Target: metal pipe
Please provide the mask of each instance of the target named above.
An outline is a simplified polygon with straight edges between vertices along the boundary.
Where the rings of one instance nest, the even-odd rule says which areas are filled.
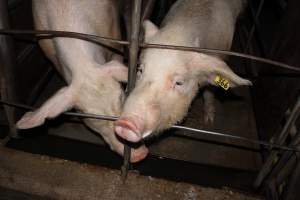
[[[272,172],[267,176],[271,178],[269,179],[274,179],[275,177],[277,181],[275,182],[280,183],[282,181],[283,181],[282,175],[280,176],[281,173],[287,174],[291,172],[283,172],[281,171],[286,171],[286,165],[291,162],[292,156],[296,156],[297,155],[293,154],[295,152],[284,152],[282,156],[281,156],[279,160],[276,164],[276,165],[272,170]],[[287,145],[292,148],[297,148],[300,142],[300,132],[294,136],[290,145]]]
[[[21,65],[32,53],[37,47],[37,44],[32,44],[28,45],[22,52],[21,51],[17,57],[17,61],[18,65]]]
[[[272,149],[276,148],[279,149],[287,151],[295,151],[300,152],[300,150],[295,149],[293,148],[280,145],[267,142],[261,141],[256,140],[242,137],[234,135],[227,134],[211,131],[204,130],[187,127],[175,125],[174,124],[171,128],[179,129],[188,131],[197,132],[199,133],[211,135],[225,137],[238,140],[243,141],[254,144],[261,145],[268,147]]]
[[[290,178],[290,180],[289,180],[286,188],[287,188],[283,195],[283,199],[290,200],[297,198],[294,193],[296,193],[295,192],[299,186],[300,169],[300,161],[299,163],[297,159],[295,159],[296,161],[296,166],[294,170],[293,170],[294,172]]]
[[[254,22],[250,30],[250,31],[246,45],[245,52],[248,52],[248,50],[250,46],[251,41],[253,37],[254,33],[257,28],[256,28],[258,24],[258,19],[261,13],[265,0],[261,0],[257,11],[255,15],[253,10],[253,18]],[[252,4],[251,1],[250,4]]]
[[[289,147],[268,142],[251,139],[238,136],[234,135],[227,134],[211,131],[204,130],[193,128],[178,125],[174,125],[169,128],[175,129],[184,130],[198,133],[211,135],[238,140],[245,141],[249,143],[265,146],[269,148],[282,150],[287,151],[300,152],[300,150],[297,149],[292,147]],[[101,115],[95,114],[86,113],[70,112],[64,112],[63,115],[76,116],[76,117],[85,118],[99,119],[102,120],[114,121],[118,120],[118,117],[114,116]],[[18,108],[29,110],[34,110],[34,108],[33,107],[21,104],[13,103],[0,100],[0,103]],[[188,136],[190,135],[187,133],[175,133],[175,135]],[[197,139],[197,136],[193,137],[191,137]]]
[[[97,35],[87,34],[75,32],[63,31],[43,30],[26,30],[6,29],[0,29],[0,34],[17,35],[34,35],[38,37],[66,37],[80,39],[89,41],[97,43],[103,42],[107,42],[119,44],[124,45],[129,45],[129,42],[111,38],[98,36]]]
[[[283,183],[292,173],[297,165],[298,162],[297,155],[294,154],[293,156],[288,159],[284,165],[283,165],[281,170],[277,172],[275,179],[276,184],[279,185]]]
[[[140,46],[143,48],[151,48],[168,49],[173,50],[190,51],[202,53],[212,53],[225,55],[237,57],[245,58],[264,63],[282,67],[283,68],[293,70],[299,72],[300,72],[300,67],[297,67],[293,66],[283,63],[260,57],[237,52],[222,50],[214,49],[200,48],[194,47],[176,46],[172,45],[152,44],[142,43]]]
[[[295,105],[285,125],[282,130],[276,138],[275,141],[276,144],[281,145],[283,144],[290,131],[290,130],[298,117],[299,117],[300,111],[300,96],[299,96]],[[272,151],[266,160],[255,181],[254,186],[254,187],[258,188],[267,175],[269,174],[272,169],[274,162],[275,157],[276,159],[276,153]]]
[[[155,3],[157,1],[155,0],[148,0],[146,3],[145,8],[143,12],[142,19],[141,17],[142,21],[141,19],[142,22],[150,17],[151,14]]]
[[[16,101],[14,75],[14,68],[15,64],[13,58],[14,57],[13,50],[13,43],[12,38],[8,36],[0,35],[0,74],[1,98],[5,100],[12,101]],[[2,143],[6,143],[9,139],[9,137],[17,137],[17,132],[15,126],[15,108],[5,106],[4,109],[7,116],[7,119],[9,123],[9,130],[10,128],[9,134],[6,139],[3,140]],[[9,28],[8,11],[8,2],[4,0],[0,0],[0,29]]]
[[[248,35],[248,30],[244,26],[239,29],[239,31],[240,31],[238,35],[241,46],[241,49],[243,49],[243,52],[249,54],[253,54],[253,49],[251,45],[249,49],[247,52],[245,51],[246,45],[246,41],[245,41],[249,34]],[[254,79],[258,77],[257,69],[253,62],[249,61],[249,63],[246,59],[245,64],[245,71],[247,75]]]
[[[145,48],[154,48],[165,49],[185,51],[190,51],[202,53],[212,53],[224,55],[237,57],[244,58],[268,64],[295,71],[300,72],[300,67],[297,67],[273,60],[260,57],[232,51],[213,49],[193,47],[179,46],[170,45],[152,44],[143,43],[138,46]],[[76,38],[96,43],[105,46],[102,42],[108,42],[115,43],[123,45],[129,45],[129,42],[115,39],[86,34],[72,32],[58,31],[45,31],[47,30],[42,31],[22,30],[16,30],[0,29],[0,34],[20,35],[24,34],[35,35],[39,37],[67,37]],[[121,54],[123,53],[115,49],[111,47],[108,48],[114,49],[117,53]]]
[[[127,97],[133,89],[134,89],[136,80],[137,66],[139,47],[140,24],[141,20],[141,14],[142,0],[134,0],[133,9],[132,8],[131,27],[130,43],[129,48],[129,62],[128,79],[127,92],[126,90]],[[124,160],[123,165],[121,168],[121,173],[123,181],[125,181],[126,180],[129,167],[130,163],[131,149],[127,144],[124,144]]]
[[[46,72],[40,79],[36,84],[35,86],[30,93],[29,97],[30,97],[27,101],[28,104],[30,105],[34,103],[39,98],[41,94],[44,90],[47,84],[50,80],[52,76],[54,76],[55,71],[54,71],[53,67],[49,67]]]

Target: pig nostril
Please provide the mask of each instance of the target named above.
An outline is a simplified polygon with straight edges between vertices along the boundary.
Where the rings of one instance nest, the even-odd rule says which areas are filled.
[[[128,120],[121,119],[115,122],[115,130],[117,134],[118,135],[124,139],[125,139],[131,142],[138,142],[141,140],[141,136],[139,131],[136,125],[132,122]]]
[[[142,132],[143,128],[142,124],[139,121],[139,120],[131,118],[132,117],[125,117],[127,118],[122,118],[118,120],[115,122],[115,126],[119,126],[129,129],[138,134],[140,134]]]
[[[138,132],[137,127],[134,123],[128,120],[124,119],[121,119],[117,121],[116,120],[115,125],[118,126],[129,129],[135,132]]]
[[[136,133],[131,130],[120,126],[116,126],[115,130],[117,134],[118,135],[122,138],[128,141],[133,142],[139,142],[142,138]]]

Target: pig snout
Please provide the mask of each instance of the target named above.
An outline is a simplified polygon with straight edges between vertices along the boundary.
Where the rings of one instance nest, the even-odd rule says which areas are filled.
[[[133,142],[138,142],[150,134],[155,130],[161,117],[161,109],[159,101],[158,101],[156,93],[157,89],[153,85],[148,82],[144,82],[146,83],[141,84],[134,89],[125,102],[122,113],[120,119],[115,122],[115,131],[117,135],[128,141]]]
[[[160,109],[158,109],[158,106],[147,106],[146,109],[140,109],[144,111],[142,112],[134,115],[133,116],[131,112],[125,114],[126,117],[122,117],[118,120],[115,123],[115,133],[124,139],[131,142],[138,142],[152,133],[152,131],[156,129],[160,120]]]
[[[132,117],[124,117],[122,118],[121,118],[115,122],[115,131],[117,135],[126,140],[132,142],[139,142],[142,138],[142,133],[144,126],[142,121]]]

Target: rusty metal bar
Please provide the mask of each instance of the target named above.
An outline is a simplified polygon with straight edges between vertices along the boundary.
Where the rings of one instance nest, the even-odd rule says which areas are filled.
[[[127,90],[126,92],[127,96],[128,96],[135,86],[137,70],[137,66],[139,47],[140,24],[141,22],[141,14],[142,0],[134,0],[133,9],[132,8],[131,27],[130,43],[129,48],[129,60],[128,81]],[[123,181],[125,181],[127,177],[127,174],[129,169],[131,152],[131,148],[126,144],[124,144],[124,160],[123,165],[121,168],[121,172]]]
[[[143,43],[139,45],[142,48],[154,48],[165,49],[185,51],[190,51],[202,53],[212,53],[224,55],[237,57],[244,58],[252,60],[259,62],[268,64],[295,71],[300,72],[300,67],[297,67],[280,62],[269,59],[237,52],[231,51],[203,48],[194,47],[178,46],[171,45],[151,44]],[[121,44],[122,45],[129,45],[129,42],[115,39],[86,34],[72,32],[58,31],[45,31],[20,30],[16,30],[0,29],[0,34],[19,35],[27,34],[42,37],[67,37],[76,38],[96,43],[102,45],[104,41]],[[123,54],[120,51],[119,54]]]
[[[118,118],[119,117],[103,115],[95,114],[86,113],[72,112],[64,112],[63,115],[75,116],[76,117],[87,118],[98,119],[112,121],[116,121]],[[34,110],[37,108],[34,108],[34,107],[22,104],[9,102],[7,101],[0,100],[0,103],[5,105],[8,106],[17,108],[27,110]]]
[[[202,53],[212,53],[225,55],[238,57],[245,58],[264,63],[276,66],[280,66],[280,67],[300,72],[300,68],[299,67],[295,67],[287,64],[260,57],[237,52],[222,50],[214,49],[200,48],[194,47],[176,46],[172,45],[152,44],[142,43],[140,46],[143,48],[151,48],[168,49],[173,50],[190,51]]]
[[[64,37],[80,39],[88,41],[97,43],[104,42],[109,42],[124,45],[129,45],[129,42],[111,38],[98,36],[96,35],[82,33],[65,31],[42,30],[28,30],[8,29],[0,29],[0,34],[19,35],[33,35],[39,37]]]
[[[299,152],[300,154],[300,150],[297,149],[292,146],[288,147],[289,146],[280,145],[268,142],[251,139],[234,135],[223,133],[193,128],[178,125],[174,125],[169,128],[183,130],[191,132],[203,134],[212,135],[220,137],[229,138],[246,142],[253,144],[261,145],[272,149],[285,150],[283,151]],[[115,116],[100,115],[96,114],[85,113],[71,112],[64,112],[63,115],[76,116],[74,117],[87,118],[98,119],[102,120],[115,121],[119,118]],[[22,109],[30,110],[34,110],[35,108],[26,105],[8,102],[0,100],[0,103]],[[196,136],[198,135],[193,136],[189,133],[176,133],[173,135],[188,137],[194,139],[198,139],[200,138]],[[244,147],[236,145],[234,145],[238,148],[239,147],[245,148],[251,150],[247,147]],[[252,150],[259,150],[257,149],[251,149]]]
[[[286,139],[297,118],[299,117],[300,113],[300,96],[299,96],[295,105],[288,119],[288,120],[282,130],[276,138],[275,141],[276,144],[282,145]],[[254,186],[254,187],[258,188],[261,184],[267,175],[272,169],[274,162],[275,157],[276,159],[276,153],[272,151],[266,160],[255,181]]]

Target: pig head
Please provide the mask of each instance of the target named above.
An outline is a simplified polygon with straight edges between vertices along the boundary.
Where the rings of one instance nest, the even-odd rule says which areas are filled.
[[[241,78],[234,73],[221,58],[215,55],[183,51],[150,48],[143,50],[140,61],[140,67],[136,87],[132,92],[126,101],[120,118],[116,123],[116,133],[121,137],[132,142],[138,142],[143,138],[154,132],[159,132],[166,129],[179,122],[183,119],[188,111],[189,107],[199,88],[209,84],[216,85],[215,80],[215,76],[220,76],[229,81],[230,87],[234,87],[242,85],[251,85],[250,81]],[[234,31],[235,17],[237,16],[236,5],[233,7],[229,0],[218,1],[216,0],[209,1],[199,0],[179,0],[172,8],[164,21],[161,30],[149,21],[144,21],[145,37],[145,41],[154,44],[177,45],[208,48],[226,49],[230,48]],[[208,11],[219,8],[224,7],[225,11],[224,16],[217,11],[213,12]]]

